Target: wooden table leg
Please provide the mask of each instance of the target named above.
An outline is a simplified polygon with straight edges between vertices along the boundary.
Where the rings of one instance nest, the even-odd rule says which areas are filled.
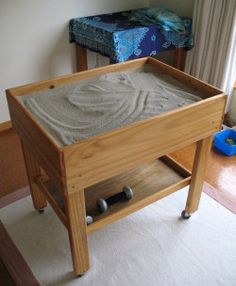
[[[84,190],[78,190],[74,192],[66,194],[65,201],[66,210],[68,222],[68,230],[69,234],[71,251],[73,263],[74,271],[76,275],[81,275],[89,269],[89,257],[87,237],[86,213],[85,207]]]
[[[174,66],[176,68],[180,70],[183,70],[184,68],[185,56],[186,52],[184,48],[176,48],[175,51]]]
[[[200,199],[202,191],[204,180],[208,157],[210,150],[212,142],[212,136],[211,136],[197,142],[197,146],[194,161],[191,182],[189,190],[188,195],[185,211],[186,213],[190,214],[194,212],[198,209]]]
[[[78,73],[79,71],[83,71],[88,69],[87,60],[87,49],[77,44],[76,47],[76,52],[77,68]]]
[[[26,168],[30,189],[32,199],[35,209],[42,211],[45,206],[46,208],[47,202],[45,197],[35,182],[36,177],[37,177],[43,174],[42,173],[39,165],[23,142],[22,143],[22,149],[23,151]]]

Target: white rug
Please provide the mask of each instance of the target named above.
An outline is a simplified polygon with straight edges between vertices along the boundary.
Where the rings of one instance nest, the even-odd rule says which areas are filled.
[[[184,207],[187,191],[183,190],[157,202],[132,215],[90,235],[89,237],[91,268],[82,278],[74,278],[72,271],[71,257],[68,240],[67,232],[49,206],[45,213],[41,215],[34,211],[29,197],[23,199],[0,210],[1,219],[9,233],[28,263],[39,282],[44,286],[76,285],[81,286],[143,286],[154,286],[159,285],[164,286],[189,285],[193,286],[236,285],[236,216],[203,193],[200,209],[188,220],[182,220],[178,218]]]

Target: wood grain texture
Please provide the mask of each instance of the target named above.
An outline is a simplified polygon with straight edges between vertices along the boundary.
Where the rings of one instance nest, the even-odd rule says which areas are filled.
[[[35,209],[42,209],[46,207],[47,203],[46,199],[40,188],[38,186],[36,180],[36,178],[42,175],[42,173],[39,165],[35,159],[26,147],[22,141],[22,147],[24,155],[25,162],[28,178],[32,200],[34,205]]]
[[[179,149],[169,154],[169,156],[175,160],[179,163],[183,165],[184,167],[190,171],[192,170],[193,164],[196,148],[196,144],[194,143]]]
[[[215,149],[213,149],[210,154],[208,161],[208,165],[206,173],[206,181],[214,187],[221,192],[227,193],[233,195],[231,196],[235,197],[236,181],[236,156],[233,156],[229,157],[224,155]]]
[[[128,205],[132,205],[135,201],[138,201],[142,198],[149,195],[157,192],[169,186],[178,182],[187,177],[190,177],[190,175],[186,176],[182,176],[180,173],[173,169],[160,159],[155,160],[138,166],[129,171],[123,173],[117,176],[108,179],[85,189],[85,193],[86,205],[87,213],[91,215],[100,215],[96,203],[98,198],[107,198],[117,193],[121,192],[125,185],[131,187],[134,193],[134,198],[129,201],[125,203],[118,203],[111,207],[111,209],[117,209],[125,207]]]
[[[44,180],[43,177],[38,176],[36,180],[37,187],[38,187],[52,207],[58,217],[67,229],[68,225],[67,218],[65,213],[64,204],[64,199],[61,195],[61,202],[57,202],[59,201],[55,199],[57,198],[50,192],[50,187],[52,186],[47,186],[47,181]]]
[[[57,211],[57,206],[65,213],[70,240],[71,250],[73,260],[74,270],[77,275],[85,271],[89,268],[87,233],[103,226],[151,203],[189,184],[191,177],[183,178],[176,182],[172,181],[172,185],[164,185],[162,190],[157,191],[155,183],[156,174],[151,173],[146,182],[150,191],[146,193],[142,191],[136,192],[136,200],[125,207],[118,209],[114,206],[113,211],[102,218],[97,219],[92,225],[86,226],[86,217],[84,193],[84,189],[108,179],[114,180],[112,186],[120,184],[114,176],[118,176],[123,173],[127,181],[131,176],[129,172],[140,165],[148,163],[163,155],[198,141],[198,150],[192,175],[192,187],[189,193],[188,206],[189,210],[196,208],[199,199],[200,187],[198,180],[202,180],[204,168],[204,164],[199,162],[207,155],[205,146],[208,138],[220,128],[226,100],[226,96],[219,90],[159,61],[149,58],[137,60],[81,72],[73,75],[65,76],[8,90],[7,93],[13,125],[20,136],[26,149],[34,158],[46,173],[62,198],[58,199],[48,197],[59,216],[61,211]],[[117,129],[62,148],[56,145],[52,139],[27,110],[17,101],[16,96],[22,96],[34,91],[44,90],[109,72],[139,69],[148,63],[156,71],[171,75],[181,82],[202,92],[202,101],[138,122]],[[188,171],[169,158],[165,160],[169,165],[169,169],[177,169],[183,176],[190,175]],[[143,179],[139,184],[140,189],[145,188]],[[36,172],[31,179],[31,183],[35,182]],[[104,186],[93,192],[101,192]],[[64,205],[64,209],[60,205],[60,200]]]
[[[164,155],[166,156],[160,157],[161,162],[162,161],[170,167],[172,167],[172,169],[176,171],[181,175],[184,177],[187,177],[192,175],[191,171],[184,166],[184,165],[180,163],[176,160],[170,156],[168,155]]]
[[[191,173],[171,158],[165,156],[152,162],[144,164],[122,174],[85,189],[85,196],[86,214],[92,216],[95,222],[102,219],[102,222],[96,223],[96,227],[88,227],[88,231],[90,231],[101,227],[108,223],[112,222],[111,218],[115,220],[135,211],[142,207],[142,201],[147,198],[146,205],[159,199],[189,184],[191,175]],[[37,181],[49,202],[64,225],[68,228],[67,218],[65,216],[65,200],[63,197],[50,182],[45,180],[44,177],[38,177]],[[130,186],[134,192],[134,198],[129,202],[113,205],[105,215],[101,215],[98,211],[96,204],[98,198],[106,198],[116,193],[120,192],[125,185]],[[170,185],[175,185],[173,190]],[[107,216],[112,216],[108,220]]]
[[[6,90],[7,96],[23,96],[27,94],[32,92],[54,88],[58,86],[67,84],[90,78],[96,76],[110,72],[116,72],[120,71],[137,69],[143,66],[148,60],[148,58],[143,58],[135,60],[129,61],[124,63],[120,63],[96,68],[90,70],[84,71],[77,73],[56,77],[49,80],[40,81],[34,83],[12,88]]]
[[[205,180],[207,182],[216,189],[218,190],[218,194],[221,195],[235,197],[236,175],[236,156],[226,156],[221,153],[214,148],[212,148],[210,152],[209,157],[207,161],[207,167],[206,171]],[[171,157],[176,158],[174,159],[184,165],[187,169],[191,170],[193,165],[194,157],[196,147],[196,143],[191,145],[170,154]]]
[[[183,70],[185,61],[186,52],[184,48],[176,48],[175,51],[174,66],[176,68],[180,70]]]
[[[81,143],[70,145],[63,148],[64,153],[66,177],[71,186],[76,185],[80,188],[84,188],[118,174],[133,168],[133,167],[169,153],[177,149],[185,146],[215,133],[220,128],[225,101],[225,95],[219,95],[214,98],[208,99],[183,108],[166,113],[117,129],[81,142]]]
[[[76,51],[76,68],[77,72],[88,70],[87,57],[87,48],[85,48],[81,46],[78,44],[75,45]],[[186,52],[184,48],[176,48],[174,51],[174,67],[180,70],[183,70],[184,64],[185,62]],[[111,61],[111,59],[109,59],[111,64],[113,64]]]
[[[61,179],[62,175],[61,166],[61,160],[62,155],[59,148],[45,131],[39,124],[32,116],[30,112],[21,105],[15,97],[9,94],[8,98],[9,108],[13,125],[14,128],[20,137],[24,145],[26,150],[28,150],[39,164],[43,167],[47,174],[49,176],[53,179],[59,190],[61,189]]]
[[[75,192],[68,194],[65,199],[65,204],[66,212],[68,220],[68,230],[70,241],[71,251],[73,263],[74,271],[77,276],[85,272],[89,269],[89,257],[87,237],[87,231],[86,216],[84,195],[84,191],[76,189]]]
[[[0,123],[0,132],[10,130],[12,129],[12,125],[11,121],[8,121]]]
[[[88,226],[88,233],[92,232],[101,228],[107,225],[128,215],[144,207],[173,193],[183,188],[188,185],[189,185],[190,181],[190,178],[186,178],[161,190],[160,192],[154,192],[148,196],[144,196],[139,198],[141,199],[134,202],[126,207],[117,208],[117,211],[111,211],[107,214],[104,215],[93,223],[89,225]]]
[[[0,175],[0,197],[2,197],[12,193],[19,189],[24,187],[28,184],[23,155],[19,138],[15,131],[11,128],[0,132]]]
[[[40,286],[40,285],[34,276],[32,272],[21,254],[11,239],[3,225],[0,220],[0,256],[10,275],[16,286],[23,286],[27,285],[34,286]],[[1,280],[0,283],[2,282]]]
[[[77,44],[76,45],[76,60],[77,68],[77,72],[83,71],[88,69],[87,60],[87,49]]]
[[[202,91],[202,98],[209,98],[210,96],[214,96],[218,94],[222,94],[221,90],[207,83],[188,74],[164,63],[156,60],[152,58],[148,58],[147,63],[149,63],[156,67],[159,71],[169,75],[175,78],[188,86],[200,91]]]
[[[205,138],[197,143],[196,151],[194,161],[190,186],[186,205],[185,211],[190,214],[194,212],[198,209],[199,204],[205,177],[205,173],[210,150],[212,142],[212,136],[208,136],[210,137]]]
[[[93,224],[88,225],[88,232],[93,231],[134,212],[141,208],[162,198],[188,185],[190,181],[190,176],[186,177],[181,175],[178,171],[176,171],[170,166],[158,159],[153,161],[139,166],[130,171],[129,171],[85,189],[85,194],[87,214],[92,216],[94,220]],[[99,213],[96,203],[99,198],[107,198],[114,194],[121,192],[125,184],[133,189],[133,198],[128,201],[116,203],[108,208],[108,211],[103,214]]]

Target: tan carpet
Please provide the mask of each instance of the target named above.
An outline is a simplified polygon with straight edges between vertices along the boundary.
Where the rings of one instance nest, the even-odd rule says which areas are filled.
[[[160,285],[164,286],[187,285],[196,286],[235,285],[236,277],[236,216],[203,193],[200,210],[187,221],[178,218],[185,204],[186,190],[183,190],[149,206],[99,231],[92,233],[89,237],[91,268],[81,279],[75,279],[72,272],[71,259],[67,233],[49,206],[44,214],[40,215],[33,210],[30,196],[0,210],[1,219],[41,285],[52,286],[68,285],[89,286],[135,286],[149,286]]]

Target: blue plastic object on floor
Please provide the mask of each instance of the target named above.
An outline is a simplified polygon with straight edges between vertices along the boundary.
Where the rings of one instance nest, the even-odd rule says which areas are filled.
[[[214,144],[213,142],[214,147],[224,154],[228,156],[232,156],[232,155],[236,154],[236,145],[234,145],[236,142],[236,131],[232,129],[226,129],[228,130],[223,130],[219,132],[216,133],[214,137]],[[233,143],[228,142],[225,140],[231,141]]]

